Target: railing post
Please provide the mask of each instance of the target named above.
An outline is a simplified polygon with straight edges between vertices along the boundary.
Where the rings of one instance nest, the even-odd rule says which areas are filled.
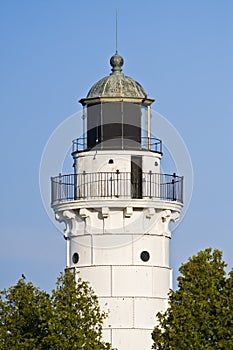
[[[74,193],[74,200],[78,199],[77,198],[77,175],[78,174],[74,173],[73,178]]]
[[[87,197],[86,196],[86,178],[85,177],[86,173],[87,172],[83,171],[83,185],[82,183],[83,187],[83,198]]]
[[[58,190],[58,194],[59,200],[63,199],[61,198],[62,188],[62,176],[60,172],[59,174],[59,181],[58,179],[59,183]]]
[[[112,175],[114,174],[110,173],[110,179],[109,177],[110,185],[110,197],[112,197],[112,184],[113,180]],[[108,172],[107,174],[107,180],[108,178]]]
[[[184,180],[183,182],[184,178],[183,176],[179,179],[181,180],[180,193],[181,198],[180,199],[181,203],[183,203],[183,192]]]
[[[176,174],[177,173],[173,173],[172,186],[172,200],[175,201],[176,199],[175,183]]]
[[[119,171],[117,168],[116,173],[116,177],[117,175],[116,181],[116,185],[117,189],[116,187],[116,193],[117,191],[116,196],[118,199],[119,195],[119,190],[118,186],[119,182]]]
[[[151,182],[152,178],[152,172],[150,169],[149,174],[149,198],[152,198],[152,180]]]

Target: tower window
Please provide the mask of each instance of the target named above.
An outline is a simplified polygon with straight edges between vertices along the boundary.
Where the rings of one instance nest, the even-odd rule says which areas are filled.
[[[140,256],[142,261],[146,262],[150,259],[150,255],[148,251],[143,251]]]
[[[109,162],[107,163],[112,164],[114,163],[113,159],[109,159]]]
[[[76,252],[75,252],[72,257],[72,260],[74,264],[77,264],[79,260],[79,254]]]

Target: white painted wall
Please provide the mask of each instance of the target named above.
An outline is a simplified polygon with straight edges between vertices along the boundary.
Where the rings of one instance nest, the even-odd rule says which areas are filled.
[[[71,267],[77,269],[79,276],[90,283],[99,298],[101,308],[108,313],[108,317],[105,321],[103,334],[106,341],[110,341],[118,350],[150,350],[152,344],[151,333],[156,323],[156,316],[157,312],[166,310],[168,302],[168,292],[172,285],[172,272],[169,265],[169,243],[171,234],[169,228],[169,221],[178,219],[182,205],[152,198],[134,199],[128,198],[85,198],[76,201],[59,204],[55,209],[57,219],[65,222],[66,226],[65,234],[68,242],[68,261]],[[156,153],[137,151],[94,151],[81,153],[75,155],[77,173],[109,172],[115,172],[118,168],[119,172],[131,172],[131,155],[141,155],[143,172],[159,173],[161,155]],[[147,251],[150,256],[148,261],[142,261],[141,256],[142,251]],[[73,263],[72,258],[74,253],[79,253],[79,260],[77,264]],[[92,194],[99,189],[96,184],[92,184]],[[108,163],[109,159],[113,159],[113,164]]]
[[[142,171],[147,172],[151,171],[154,173],[160,173],[160,166],[161,154],[157,153],[148,152],[142,151],[131,151],[127,150],[121,151],[101,151],[100,150],[87,152],[77,153],[74,156],[76,167],[76,173],[82,173],[83,171],[90,172],[115,172],[117,169],[121,172],[131,172],[131,156],[142,156]],[[114,162],[113,164],[108,164],[111,158]]]

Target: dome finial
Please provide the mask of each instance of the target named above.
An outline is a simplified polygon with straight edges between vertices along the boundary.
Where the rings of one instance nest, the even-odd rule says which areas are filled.
[[[112,56],[110,60],[110,63],[112,67],[112,73],[110,74],[117,74],[121,73],[122,69],[121,67],[123,66],[124,62],[123,58],[116,52],[115,55]]]
[[[123,58],[118,54],[118,10],[116,6],[116,29],[115,27],[116,33],[116,48],[115,55],[112,56],[110,60],[110,63],[112,67],[112,73],[110,74],[117,74],[121,73],[122,69],[120,68],[123,66],[124,62]]]
[[[116,29],[115,27],[116,31],[116,54],[118,54],[118,10],[116,6]]]

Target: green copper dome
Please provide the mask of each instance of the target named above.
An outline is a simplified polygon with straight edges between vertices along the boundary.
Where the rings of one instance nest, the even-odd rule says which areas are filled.
[[[93,85],[93,86],[88,93],[87,98],[108,97],[123,97],[140,98],[144,98],[148,97],[146,93],[141,85],[133,79],[129,77],[124,75],[121,68],[124,62],[123,58],[116,53],[115,55],[111,57],[110,62],[112,69],[112,73],[108,76],[103,78]]]

